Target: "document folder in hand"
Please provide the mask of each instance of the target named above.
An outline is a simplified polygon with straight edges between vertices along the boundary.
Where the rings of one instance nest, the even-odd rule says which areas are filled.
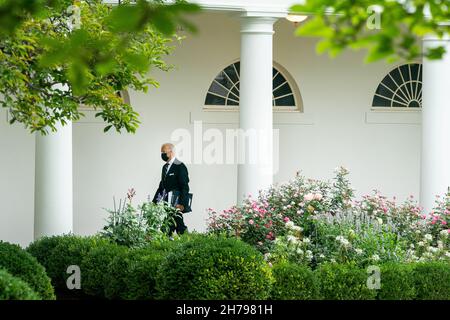
[[[168,202],[172,207],[176,207],[179,203],[180,192],[178,191],[172,191],[168,193]],[[185,213],[193,211],[191,210],[193,194],[192,193],[188,193],[188,203],[187,208],[185,205],[184,212]]]

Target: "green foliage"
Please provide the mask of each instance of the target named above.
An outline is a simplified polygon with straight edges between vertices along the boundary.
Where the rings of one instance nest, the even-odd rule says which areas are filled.
[[[321,265],[315,272],[317,273],[320,283],[320,290],[323,298],[327,300],[374,300],[377,294],[376,290],[369,289],[367,286],[368,275],[365,270],[351,264],[342,264],[329,263]]]
[[[107,270],[103,270],[104,274],[104,294],[106,298],[111,299],[119,299],[126,291],[127,284],[125,280],[127,274],[130,267],[137,255],[134,250],[125,250],[121,251],[118,251],[107,266]]]
[[[27,249],[46,269],[48,275],[51,279],[54,287],[60,290],[66,290],[67,288],[66,282],[69,275],[67,272],[67,268],[72,265],[81,266],[83,258],[93,249],[109,244],[107,240],[96,237],[84,237],[72,235],[65,235],[61,236],[44,237],[32,243]],[[83,270],[82,272],[82,280],[83,278]]]
[[[315,300],[320,299],[319,283],[315,273],[311,269],[306,266],[292,263],[281,263],[273,266],[272,272],[275,282],[272,288],[271,298],[277,300]]]
[[[377,299],[382,300],[413,300],[416,294],[414,276],[414,266],[411,264],[387,263],[380,266],[380,281],[381,287],[378,291]]]
[[[125,247],[114,244],[103,244],[103,245],[93,249],[83,258],[81,265],[82,291],[89,295],[104,298],[105,296],[105,290],[108,285],[109,276],[108,274],[109,266],[116,256],[122,256],[128,249]]]
[[[419,263],[415,265],[414,272],[415,285],[417,294],[417,300],[450,300],[450,264],[447,262],[427,262],[425,263]]]
[[[106,224],[101,233],[102,236],[120,245],[131,247],[140,247],[145,246],[148,242],[165,236],[168,232],[170,223],[174,221],[174,215],[179,214],[178,210],[170,206],[164,202],[160,202],[156,204],[149,202],[145,202],[135,208],[132,204],[132,199],[134,195],[134,191],[132,188],[128,193],[128,201],[125,199],[120,201],[117,207],[115,200],[113,210],[106,210],[109,214]]]
[[[39,264],[35,258],[17,245],[12,244],[0,241],[0,268],[2,268],[9,272],[13,276],[19,278],[28,284],[39,296],[41,298],[45,300],[51,300],[55,299],[54,291],[49,278],[46,274],[43,266]]]
[[[27,283],[18,278],[13,276],[5,270],[0,268],[0,300],[40,300],[39,296],[33,291]]]
[[[128,254],[126,266],[127,270],[124,275],[122,283],[123,285],[120,291],[116,290],[119,294],[117,296],[123,299],[134,300],[151,300],[156,299],[156,277],[158,269],[167,254],[174,248],[183,242],[179,240],[171,241],[168,240],[164,241],[158,241],[152,242],[143,248],[132,250]],[[116,258],[110,266],[121,264]],[[110,279],[108,283],[113,284],[115,279]],[[114,271],[109,272],[112,278]],[[115,288],[119,288],[122,286],[118,286]]]
[[[3,37],[0,47],[0,105],[10,111],[11,123],[19,122],[32,132],[38,131],[44,134],[56,130],[58,123],[65,124],[69,121],[79,120],[83,115],[79,108],[81,104],[97,110],[96,116],[102,118],[107,124],[105,132],[113,127],[118,131],[135,132],[139,124],[138,114],[117,95],[118,91],[130,89],[147,92],[148,86],[158,86],[158,82],[148,74],[149,67],[166,71],[171,68],[162,59],[174,49],[170,42],[182,39],[174,34],[175,27],[181,24],[190,26],[182,15],[198,10],[198,6],[181,3],[162,5],[160,1],[150,2],[141,0],[135,5],[123,5],[112,7],[101,0],[76,1],[74,9],[72,0],[64,0],[36,17],[29,16],[13,27],[13,34]],[[0,2],[0,18],[3,10],[13,5],[10,0]],[[20,12],[22,1],[17,5]],[[80,14],[77,18],[77,10]]]
[[[207,299],[264,299],[269,296],[272,280],[269,268],[263,259],[262,255],[250,246],[238,240],[218,237],[209,237],[205,236],[196,238],[177,247],[170,253],[162,263],[157,274],[156,285],[159,292],[159,297],[165,299]]]
[[[426,35],[430,35],[441,38],[450,34],[450,13],[447,0],[414,0],[400,1],[378,0],[357,0],[353,1],[341,0],[307,0],[301,5],[296,5],[291,8],[292,12],[312,15],[305,23],[298,28],[297,34],[303,36],[321,37],[321,40],[317,46],[318,53],[328,52],[333,58],[347,48],[355,49],[368,48],[366,62],[372,62],[382,59],[390,61],[397,59],[413,60],[422,57],[422,51],[420,38]],[[427,49],[423,54],[430,59],[441,59],[445,51],[442,46]]]

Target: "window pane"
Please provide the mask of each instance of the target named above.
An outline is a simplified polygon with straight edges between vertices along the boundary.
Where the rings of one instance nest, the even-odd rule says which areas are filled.
[[[234,69],[233,65],[231,65],[224,69],[224,71],[233,82],[234,83],[238,82],[239,80],[238,76],[235,71],[235,67]]]
[[[378,85],[380,86],[378,87],[376,93],[381,96],[385,97],[389,99],[391,99],[393,95],[392,91],[391,91],[382,85]]]
[[[225,87],[229,89],[231,89],[233,87],[234,83],[226,76],[224,72],[221,72],[220,74],[215,80],[221,84]]]
[[[205,105],[225,105],[225,99],[217,96],[215,96],[211,94],[207,94],[205,102]]]
[[[288,95],[288,96],[274,100],[277,102],[275,102],[276,106],[295,106],[295,100],[293,95]]]
[[[286,82],[286,80],[280,72],[273,80],[273,89],[276,89],[277,88],[282,84]]]
[[[380,97],[376,95],[375,94],[372,105],[375,107],[390,107],[391,105],[391,101],[385,98]]]
[[[291,89],[288,83],[286,83],[279,88],[273,92],[273,94],[275,97],[275,98],[286,95],[292,93]]]
[[[237,106],[239,105],[240,104],[232,100],[227,100],[227,105],[236,106]]]
[[[209,90],[209,92],[211,92],[219,95],[222,96],[226,97],[228,93],[228,91],[217,83],[215,82],[213,82]]]

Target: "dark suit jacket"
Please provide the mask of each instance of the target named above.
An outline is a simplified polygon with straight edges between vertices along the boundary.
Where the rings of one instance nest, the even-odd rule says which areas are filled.
[[[184,206],[185,210],[189,207],[189,180],[187,167],[182,162],[175,158],[166,175],[164,175],[164,166],[162,170],[161,181],[153,199],[153,202],[156,203],[158,199],[163,193],[164,191],[167,193],[172,191],[176,191],[180,192],[180,197],[178,203]]]

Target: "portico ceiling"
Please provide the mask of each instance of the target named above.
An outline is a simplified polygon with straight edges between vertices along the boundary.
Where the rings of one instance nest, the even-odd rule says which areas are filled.
[[[215,10],[238,11],[259,11],[282,12],[288,12],[291,5],[302,3],[304,0],[192,0],[189,2],[200,4],[204,9]]]

